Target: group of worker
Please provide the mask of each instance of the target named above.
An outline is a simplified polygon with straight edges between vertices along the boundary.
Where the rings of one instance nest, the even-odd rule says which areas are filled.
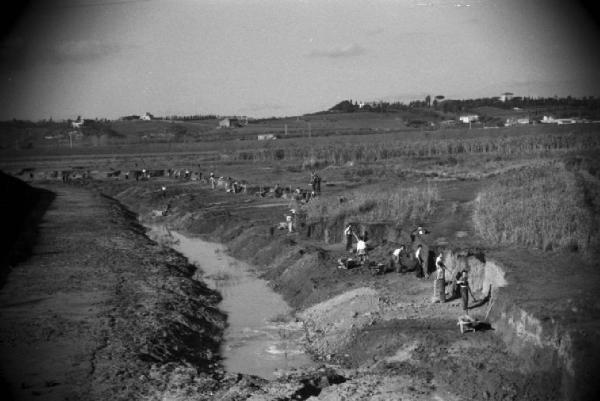
[[[392,251],[389,264],[390,269],[399,273],[403,273],[415,269],[418,277],[429,278],[428,265],[428,257],[429,249],[422,237],[430,232],[420,226],[411,232],[410,236],[413,246],[414,254],[409,251],[402,245]],[[470,288],[468,278],[468,272],[466,267],[458,270],[453,277],[450,294],[446,296],[446,267],[443,261],[443,252],[439,251],[436,256],[435,265],[434,291],[432,299],[433,303],[443,303],[454,299],[461,298],[463,312],[468,316],[469,302],[469,294],[477,301]],[[356,254],[359,260],[353,265],[360,266],[364,265],[368,262],[367,245],[367,234],[365,230],[362,235],[357,235],[352,224],[348,224],[344,229],[345,245],[346,251],[353,252],[353,239],[356,239]],[[407,257],[414,261],[414,268],[410,269],[403,261]],[[354,261],[351,259],[344,259],[346,264]]]

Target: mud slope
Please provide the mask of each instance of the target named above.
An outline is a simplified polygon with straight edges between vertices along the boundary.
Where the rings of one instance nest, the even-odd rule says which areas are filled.
[[[54,197],[54,193],[38,188],[34,188],[15,178],[7,175],[0,171],[0,210],[5,211],[0,228],[0,287],[1,287],[12,266],[26,258],[35,242],[37,235],[37,225]]]
[[[2,399],[85,399],[92,400],[158,398],[183,377],[194,377],[187,387],[193,387],[196,394],[211,394],[215,380],[207,372],[218,365],[217,351],[226,319],[214,306],[219,300],[219,295],[191,278],[195,268],[176,253],[162,249],[147,238],[133,215],[122,208],[117,202],[82,188],[55,185],[47,188],[57,195],[41,222],[38,239],[29,258],[13,269],[0,293],[0,371],[3,381]]]

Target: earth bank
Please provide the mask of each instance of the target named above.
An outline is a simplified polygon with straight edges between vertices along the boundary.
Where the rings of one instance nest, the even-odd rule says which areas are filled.
[[[84,188],[46,182],[45,188],[59,194],[45,218],[33,256],[16,268],[2,291],[2,318],[3,374],[16,398],[108,398],[259,400],[321,399],[325,400],[516,399],[541,400],[564,399],[587,399],[593,394],[599,353],[593,339],[598,330],[598,306],[594,301],[597,274],[586,260],[568,256],[583,275],[569,274],[563,287],[554,278],[564,276],[565,261],[540,266],[538,255],[519,252],[530,268],[523,272],[513,254],[495,249],[484,255],[477,246],[463,246],[454,232],[468,232],[468,228],[440,219],[426,223],[439,235],[431,243],[444,247],[446,264],[453,269],[466,262],[471,270],[473,286],[481,297],[492,284],[491,302],[471,311],[474,316],[491,320],[493,330],[460,336],[455,319],[461,313],[458,303],[431,304],[432,281],[393,273],[373,277],[366,269],[336,270],[336,259],[345,254],[333,233],[326,242],[325,228],[334,233],[341,221],[312,226],[311,235],[270,230],[289,208],[288,201],[211,191],[192,183],[170,184],[166,197],[157,190],[157,183],[95,182]],[[149,241],[133,215],[110,198],[98,195],[97,190],[117,199],[140,216],[144,223],[163,224],[176,230],[226,243],[234,256],[250,262],[283,295],[306,325],[307,347],[324,366],[311,372],[281,372],[280,378],[270,381],[222,371],[216,353],[226,319],[215,307],[219,296],[191,278],[194,270],[180,256]],[[394,241],[406,242],[407,230],[378,223],[372,231],[372,259],[386,260]],[[542,274],[553,273],[546,293],[536,290],[531,281]],[[64,361],[84,360],[73,368],[39,363],[57,358]],[[37,380],[27,381],[23,365],[40,370]],[[459,215],[468,213],[468,199],[457,199]],[[83,338],[79,347],[64,346],[65,339]],[[567,304],[562,311],[554,307],[566,298]],[[25,364],[14,355],[31,355]],[[39,359],[40,343],[48,353]],[[10,354],[17,345],[20,354]],[[163,216],[167,202],[170,210]]]
[[[377,384],[372,384],[370,398],[393,399],[401,394],[410,399],[437,397],[443,399],[585,399],[593,387],[594,372],[587,375],[573,368],[573,352],[544,341],[548,331],[519,305],[511,302],[517,298],[507,285],[515,272],[496,260],[485,260],[485,256],[475,248],[450,248],[444,240],[446,264],[453,269],[466,262],[472,271],[472,283],[481,298],[492,285],[491,302],[472,312],[474,316],[491,321],[499,336],[490,331],[464,336],[459,335],[455,318],[461,314],[457,301],[439,305],[430,303],[432,283],[409,275],[388,274],[374,277],[365,269],[340,270],[335,268],[337,258],[344,254],[340,243],[323,244],[323,234],[298,233],[271,232],[269,228],[281,220],[289,205],[287,201],[267,200],[197,189],[187,191],[184,184],[173,189],[168,200],[170,208],[166,216],[156,212],[167,202],[160,194],[150,190],[112,186],[107,190],[140,213],[141,219],[153,223],[160,222],[189,235],[200,235],[226,243],[234,256],[248,261],[281,292],[305,323],[309,350],[326,365],[346,369],[344,384],[320,393],[319,399],[359,399],[366,397],[344,392],[343,388],[364,387],[375,374]],[[387,260],[390,232],[397,232],[396,241],[408,232],[389,227],[378,231],[383,235],[372,238],[375,248],[371,254],[374,259]],[[556,341],[568,337],[567,330],[552,325]],[[414,386],[415,372],[421,372],[423,380]],[[594,362],[589,359],[580,366],[590,367]]]
[[[3,399],[139,399],[163,392],[170,384],[168,380],[172,372],[181,370],[194,372],[195,383],[201,393],[209,393],[214,386],[214,365],[218,366],[217,351],[226,319],[215,307],[220,298],[218,294],[191,278],[195,269],[184,258],[149,241],[134,215],[115,201],[90,190],[71,186],[49,185],[43,189],[55,193],[55,198],[42,218],[36,241],[28,258],[12,268],[7,281],[0,292],[0,371],[3,381]]]

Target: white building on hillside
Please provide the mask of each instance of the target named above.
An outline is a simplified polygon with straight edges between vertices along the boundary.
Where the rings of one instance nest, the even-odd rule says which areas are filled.
[[[259,134],[257,137],[258,140],[273,140],[277,139],[277,136],[273,134]]]
[[[463,115],[459,117],[459,121],[466,124],[478,121],[479,120],[479,116],[476,114],[466,114],[468,115]]]
[[[144,115],[140,116],[140,120],[149,121],[153,119],[154,117],[151,113],[147,112]]]
[[[73,128],[78,129],[82,127],[84,124],[84,120],[80,117],[82,116],[78,116],[77,119],[77,120],[71,122],[72,129]]]

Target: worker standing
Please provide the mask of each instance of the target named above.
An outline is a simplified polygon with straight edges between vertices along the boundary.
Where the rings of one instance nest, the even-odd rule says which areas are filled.
[[[445,266],[442,260],[443,258],[443,254],[440,250],[435,262],[436,268],[436,278],[434,282],[434,292],[432,301],[435,303],[441,302],[441,303],[445,302]]]
[[[352,248],[353,228],[351,224],[348,224],[345,229],[344,233],[346,240],[346,251],[351,252]]]
[[[420,277],[420,273],[423,269],[423,257],[422,252],[423,254],[422,246],[423,245],[419,244],[415,252],[416,263],[416,267],[417,277]]]
[[[216,181],[215,177],[214,172],[210,172],[210,177],[209,179],[211,184],[211,188],[214,190],[216,185]]]
[[[363,265],[367,262],[368,258],[367,251],[367,246],[365,241],[363,237],[359,237],[354,234],[355,237],[357,241],[357,255],[361,264],[362,265]]]
[[[468,274],[467,270],[463,270],[457,282],[458,287],[459,285],[461,300],[462,298],[462,308],[464,313],[468,316],[469,300],[469,292],[473,298],[477,301],[477,300],[472,293],[468,281]]]
[[[390,268],[398,273],[399,273],[403,272],[402,265],[400,261],[401,254],[404,252],[404,246],[400,246],[400,247],[395,249],[392,253],[390,264]]]

